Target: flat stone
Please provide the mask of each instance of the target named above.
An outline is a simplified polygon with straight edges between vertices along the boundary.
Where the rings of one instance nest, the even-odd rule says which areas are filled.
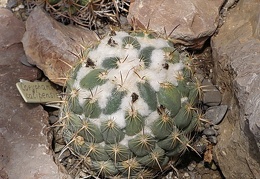
[[[0,174],[0,178],[8,179],[14,179],[18,178],[25,179],[39,178],[44,179],[56,179],[67,176],[60,172],[57,165],[54,163],[52,154],[50,150],[50,140],[47,136],[48,115],[41,105],[31,104],[25,104],[15,85],[20,79],[33,80],[37,79],[38,70],[39,69],[22,65],[18,58],[24,55],[22,43],[20,43],[22,36],[18,35],[9,39],[12,35],[10,34],[19,34],[22,29],[25,29],[23,23],[16,20],[8,22],[15,25],[0,26],[1,39],[0,46],[0,110]],[[6,9],[0,9],[0,24],[4,24],[6,19],[13,18],[12,13],[8,13]],[[3,31],[7,36],[1,36]],[[17,26],[16,22],[19,22],[20,27]],[[3,17],[2,14],[6,14]]]
[[[80,28],[73,26],[66,26],[56,21],[47,14],[40,8],[36,7],[31,13],[26,22],[26,31],[23,37],[22,42],[23,43],[25,52],[28,58],[28,62],[36,66],[41,69],[48,78],[55,83],[63,86],[65,84],[65,80],[66,76],[73,65],[77,63],[79,59],[81,50],[85,47],[87,47],[94,43],[98,41],[97,35],[92,31]]]
[[[222,96],[220,92],[216,87],[216,86],[212,84],[212,82],[208,79],[204,79],[201,84],[202,86],[202,94],[203,92],[202,98],[202,102],[207,105],[210,106],[216,106],[220,104],[222,100]]]
[[[224,24],[219,30],[217,35],[212,38],[211,42],[214,61],[215,62],[214,69],[217,75],[215,79],[223,94],[223,103],[228,105],[230,109],[224,119],[220,124],[218,143],[214,149],[215,154],[222,172],[226,178],[260,178],[260,134],[259,130],[260,116],[260,33],[260,5],[259,0],[240,0],[235,7],[227,12]]]
[[[194,0],[177,1],[169,0],[136,0],[131,2],[129,11],[128,20],[130,24],[139,28],[144,29],[149,25],[149,29],[158,33],[163,34],[167,33],[172,38],[175,43],[180,43],[193,48],[201,48],[206,40],[213,34],[218,26],[219,11],[225,0],[208,1]],[[172,31],[176,26],[177,28],[172,32]]]
[[[214,106],[207,109],[205,113],[205,117],[209,122],[214,124],[216,125],[220,123],[223,119],[226,113],[227,113],[228,107],[227,105],[221,105],[217,106]]]

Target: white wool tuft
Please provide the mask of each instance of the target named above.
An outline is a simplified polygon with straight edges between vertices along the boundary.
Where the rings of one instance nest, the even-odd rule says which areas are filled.
[[[133,105],[134,107],[138,112],[141,116],[148,116],[151,112],[151,110],[150,110],[148,105],[147,104],[143,99],[139,97],[138,101],[137,99],[136,101]]]
[[[157,111],[153,111],[155,112],[150,113],[150,115],[146,117],[145,123],[146,121],[145,126],[149,126],[150,127],[153,123],[153,122],[159,118],[160,117]]]
[[[131,109],[132,100],[131,95],[130,93],[126,95],[122,100],[122,102],[120,106],[121,109],[125,109],[125,113],[126,112]]]
[[[169,46],[168,42],[164,39],[160,38],[156,39],[154,39],[154,46],[157,48],[169,47]]]
[[[101,124],[101,122],[105,121],[105,119],[103,119],[100,115],[100,118],[91,118],[90,121],[94,124],[99,128],[100,128]]]
[[[129,136],[125,135],[124,139],[118,143],[127,147],[128,147],[128,141],[134,138],[135,136],[136,138],[136,135],[132,136]]]
[[[148,46],[154,46],[156,48],[168,47],[169,46],[167,42],[168,41],[166,41],[163,39],[162,38],[152,39],[145,37],[137,37],[138,40],[142,47],[143,48],[147,47]]]
[[[132,93],[130,94],[129,94],[122,99],[122,102],[120,107],[126,111],[130,111],[131,109],[132,108],[138,112],[141,116],[146,116],[150,114],[151,112],[148,105],[147,104],[143,99],[139,97],[133,104],[132,101],[132,96],[131,98]],[[137,92],[135,93],[139,96],[141,95]]]
[[[186,103],[188,101],[188,97],[182,97],[181,100],[181,104]]]
[[[88,90],[81,88],[80,87],[79,93],[79,97],[78,95],[79,99],[79,103],[82,107],[83,105],[86,100],[86,98],[91,97],[90,92]]]
[[[74,87],[77,88],[75,87],[80,87],[80,81],[93,69],[87,68],[83,66],[84,67],[81,67],[77,73],[77,75],[76,79],[74,83]]]
[[[176,63],[174,64],[169,64],[169,67],[167,71],[167,82],[169,82],[176,86],[178,85],[177,78],[181,73],[182,75],[182,71],[184,67],[184,64],[182,63]]]
[[[98,87],[96,88],[98,88],[97,92],[96,97],[98,100],[98,104],[103,110],[106,107],[108,99],[112,94],[112,91],[115,86],[114,84],[113,84],[109,81],[106,82],[106,83]]]
[[[151,60],[152,62],[149,67],[151,69],[155,69],[162,68],[164,63],[165,63],[164,57],[164,53],[163,50],[158,49],[154,49],[156,50],[153,50],[151,57]]]
[[[81,118],[81,119],[86,120],[85,114],[82,114],[77,116]]]
[[[100,147],[105,147],[106,143],[105,145],[105,142],[102,142],[98,144],[102,146]]]
[[[122,129],[125,128],[126,124],[125,119],[125,111],[121,110],[118,110],[118,111],[110,115],[105,115],[103,114],[99,117],[104,118],[111,119],[115,121],[115,122],[119,127],[120,128]]]
[[[151,135],[153,137],[155,136],[153,134],[150,127],[146,126],[145,126],[143,130],[143,133],[146,134]]]

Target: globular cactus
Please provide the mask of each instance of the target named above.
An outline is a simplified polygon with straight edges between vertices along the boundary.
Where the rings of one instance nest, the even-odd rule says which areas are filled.
[[[150,178],[157,172],[163,171],[171,161],[176,159],[188,148],[194,149],[190,144],[193,131],[200,122],[198,111],[195,107],[198,99],[199,91],[198,85],[191,80],[190,60],[185,53],[179,53],[170,41],[141,32],[129,33],[118,31],[108,35],[101,40],[98,45],[88,49],[84,57],[71,71],[66,86],[66,95],[61,109],[60,120],[62,122],[64,139],[71,151],[76,155],[85,159],[85,165],[99,177],[118,176],[122,178]]]

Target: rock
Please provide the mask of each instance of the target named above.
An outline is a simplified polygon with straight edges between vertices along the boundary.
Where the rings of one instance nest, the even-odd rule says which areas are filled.
[[[220,123],[223,119],[226,113],[227,113],[228,107],[227,105],[221,105],[217,106],[214,106],[207,109],[205,113],[205,117],[209,122],[214,124],[216,125]]]
[[[222,96],[220,92],[216,87],[216,86],[212,84],[212,82],[208,79],[204,79],[201,84],[202,86],[202,94],[203,92],[202,98],[202,102],[207,105],[210,106],[216,106],[220,104],[222,100]]]
[[[13,14],[11,11],[3,8],[0,8],[0,16],[1,20],[0,27],[1,32],[0,45],[1,45],[0,48],[7,48],[16,43],[20,43],[21,40],[20,39],[22,38],[25,31],[25,27],[22,21],[18,20]],[[6,29],[13,28],[18,29],[15,31],[10,31]]]
[[[57,153],[61,151],[65,146],[66,145],[60,145],[62,144],[55,143],[54,146],[55,144],[54,148],[54,152]]]
[[[61,153],[59,157],[59,161],[61,161],[70,156],[71,154],[69,150],[65,150],[65,151]]]
[[[188,172],[186,172],[183,174],[183,178],[188,179],[190,178],[190,176]]]
[[[225,118],[220,124],[218,143],[214,149],[220,168],[226,178],[260,178],[260,135],[259,131],[260,115],[260,33],[260,15],[259,17],[260,5],[259,0],[240,0],[235,7],[229,11],[223,25],[219,30],[218,34],[211,39],[212,51],[215,64],[214,69],[216,75],[215,79],[223,94],[223,103],[227,104],[230,108]]]
[[[59,171],[58,166],[54,163],[52,154],[49,149],[50,147],[49,139],[47,133],[48,116],[41,105],[31,104],[25,104],[15,85],[20,79],[33,80],[37,78],[38,69],[25,66],[20,63],[19,58],[24,55],[22,43],[20,43],[22,36],[18,35],[25,29],[23,23],[14,18],[11,12],[6,9],[0,9],[0,33],[1,35],[0,50],[0,114],[0,173],[0,178],[9,179],[23,178],[26,179],[34,179],[38,178],[45,179],[56,179],[67,176]],[[7,18],[10,25],[2,26],[3,23],[5,25]],[[2,36],[3,33],[7,36]]]
[[[187,167],[189,171],[193,171],[196,167],[196,165],[197,165],[195,161],[192,161]]]
[[[153,31],[165,34],[165,31],[174,41],[174,42],[183,44],[192,48],[201,48],[206,40],[213,34],[218,26],[219,11],[225,0],[211,1],[189,0],[184,1],[162,0],[151,0],[147,1],[143,0],[136,0],[131,2],[129,11],[128,20],[130,24],[139,28],[144,29],[149,25],[149,29]],[[176,26],[177,28],[172,32],[172,31]]]
[[[193,146],[196,151],[200,154],[204,154],[205,151],[208,144],[208,140],[207,142],[206,136],[203,135],[203,136],[195,141]]]
[[[210,128],[208,128],[204,130],[203,133],[204,135],[209,136],[216,136],[217,134],[217,133],[214,129]]]
[[[23,65],[31,67],[32,65],[33,67],[33,65],[29,63],[25,54],[19,58],[20,61]]]
[[[8,0],[7,4],[6,5],[7,8],[10,9],[14,8],[15,7],[18,5],[18,1],[16,0]]]
[[[217,144],[217,137],[215,136],[208,136],[207,139],[209,141],[213,144],[215,144],[213,145]]]
[[[50,124],[53,124],[58,121],[59,118],[57,116],[51,115],[50,117],[49,115],[49,120]]]
[[[95,33],[89,30],[83,29],[77,27],[71,26],[66,26],[58,22],[53,19],[48,15],[40,8],[36,7],[31,13],[26,22],[26,31],[24,35],[22,40],[26,54],[30,63],[35,65],[42,70],[47,77],[52,81],[60,85],[64,85],[66,76],[70,68],[78,61],[78,57],[83,47],[88,47],[91,43],[95,43],[98,39]]]
[[[0,8],[5,7],[6,7],[7,1],[8,0],[0,0]]]

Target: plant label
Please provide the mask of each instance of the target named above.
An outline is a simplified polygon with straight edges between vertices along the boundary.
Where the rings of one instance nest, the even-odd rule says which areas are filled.
[[[24,81],[16,83],[16,87],[17,87],[21,95],[26,103],[45,103],[59,101],[61,100],[59,96],[59,94],[57,90],[52,86],[50,82],[35,82]]]

